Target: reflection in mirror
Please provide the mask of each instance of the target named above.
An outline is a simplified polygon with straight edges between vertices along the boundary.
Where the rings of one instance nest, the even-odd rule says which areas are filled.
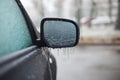
[[[57,20],[46,20],[44,23],[44,30],[43,28],[44,32],[43,30],[44,34],[44,40],[46,41],[47,45],[49,45],[51,47],[65,47],[74,46],[76,42],[76,26],[72,23],[67,21]]]

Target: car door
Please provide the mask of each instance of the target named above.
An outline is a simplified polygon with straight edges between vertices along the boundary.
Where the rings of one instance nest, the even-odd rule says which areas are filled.
[[[37,32],[33,26],[27,14],[19,0],[0,0],[0,80],[48,80],[53,79],[51,76],[49,65],[48,55],[50,55],[49,51],[45,48],[38,48],[37,43],[37,38],[38,40],[37,33]],[[51,54],[51,58],[55,60],[53,56]],[[55,76],[54,78],[55,79]]]

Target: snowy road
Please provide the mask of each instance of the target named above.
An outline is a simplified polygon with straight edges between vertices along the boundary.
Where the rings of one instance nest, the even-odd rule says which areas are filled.
[[[77,47],[69,49],[52,50],[51,50],[56,58],[57,60],[58,72],[57,76],[57,80],[120,80],[120,47],[118,46],[77,46]]]

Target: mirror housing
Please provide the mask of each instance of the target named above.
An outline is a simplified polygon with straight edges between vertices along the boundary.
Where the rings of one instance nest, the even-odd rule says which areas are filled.
[[[79,28],[75,22],[71,20],[59,18],[44,18],[41,22],[41,31],[40,29],[41,35],[41,41],[43,45],[41,45],[45,47],[56,48],[71,47],[76,46],[79,41]]]

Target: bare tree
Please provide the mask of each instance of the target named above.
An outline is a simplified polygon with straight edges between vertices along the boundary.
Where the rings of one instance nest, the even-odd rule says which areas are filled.
[[[111,19],[112,15],[112,0],[108,0],[108,4],[109,6],[108,10],[108,14]]]
[[[78,25],[80,26],[80,21],[82,14],[81,13],[82,9],[81,11],[82,0],[76,0],[75,5],[76,3],[76,17]]]
[[[32,0],[34,4],[34,5],[39,12],[39,13],[42,19],[44,16],[44,7],[43,0]]]
[[[55,4],[57,12],[57,16],[61,17],[62,15],[62,10],[63,12],[62,7],[63,1],[61,0],[56,0],[56,4]]]
[[[93,0],[92,1],[90,13],[90,18],[91,20],[94,16],[95,16],[96,12],[96,2]],[[91,21],[90,19],[89,25],[88,23],[89,28],[90,27],[92,26]]]
[[[120,30],[120,0],[118,0],[118,12],[116,24],[116,30]]]

